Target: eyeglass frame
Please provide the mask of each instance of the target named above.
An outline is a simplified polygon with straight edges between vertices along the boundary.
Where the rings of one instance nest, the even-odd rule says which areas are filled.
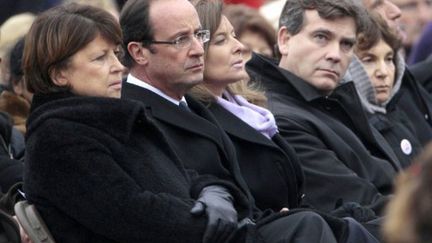
[[[150,40],[144,41],[144,43],[149,44],[164,44],[173,45],[178,49],[184,49],[191,46],[193,40],[191,39],[190,38],[191,41],[186,45],[182,47],[180,45],[179,47],[180,39],[185,37],[185,36],[189,37],[192,35],[183,35],[176,37],[174,40],[170,41],[166,41]],[[210,31],[208,30],[198,30],[197,32],[192,34],[193,38],[197,39],[199,41],[204,44],[210,40]],[[201,34],[203,34],[203,37],[199,37],[197,36]]]

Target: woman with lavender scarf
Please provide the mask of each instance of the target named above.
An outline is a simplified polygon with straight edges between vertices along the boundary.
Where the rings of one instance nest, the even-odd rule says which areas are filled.
[[[301,169],[295,152],[279,135],[273,114],[262,106],[267,102],[263,93],[248,86],[246,81],[248,77],[244,67],[244,63],[241,52],[244,46],[236,39],[233,28],[225,16],[219,16],[219,21],[215,19],[218,15],[216,8],[209,8],[212,13],[202,14],[207,11],[196,6],[203,28],[209,29],[212,35],[209,44],[205,46],[206,53],[205,59],[204,82],[193,89],[191,94],[207,105],[220,124],[232,140],[235,147],[241,171],[256,201],[256,205],[261,209],[271,208],[276,211],[286,208],[299,208],[303,193],[303,173]]]
[[[203,46],[206,52],[205,57],[204,82],[193,89],[190,94],[205,104],[231,139],[236,151],[241,172],[255,199],[257,207],[261,209],[272,209],[276,211],[289,211],[288,214],[311,209],[302,207],[304,177],[298,158],[293,148],[279,135],[273,114],[265,108],[266,100],[263,92],[247,84],[248,77],[244,67],[244,62],[241,54],[244,47],[236,38],[232,25],[222,13],[222,2],[217,0],[193,0],[192,2],[197,10],[203,28],[211,31],[210,41]],[[366,222],[376,218],[374,213],[370,210],[363,208],[359,204],[345,202],[344,205],[334,210],[332,215],[316,211],[319,215],[323,217],[336,235],[344,234],[346,238],[343,242],[349,243],[360,242],[379,242],[356,221],[364,222],[367,229],[374,235],[379,235],[376,223],[370,224]],[[346,230],[350,232],[346,235],[342,232]]]

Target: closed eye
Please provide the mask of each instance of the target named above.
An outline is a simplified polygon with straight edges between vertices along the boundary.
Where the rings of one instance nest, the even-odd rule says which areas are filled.
[[[387,63],[392,63],[394,59],[394,56],[392,55],[388,55],[385,60],[386,60]]]
[[[98,61],[103,61],[106,57],[107,56],[106,52],[103,54],[98,56],[93,60]]]
[[[360,58],[361,62],[366,63],[364,64],[368,64],[374,61],[376,59],[372,56],[370,55],[366,55]]]

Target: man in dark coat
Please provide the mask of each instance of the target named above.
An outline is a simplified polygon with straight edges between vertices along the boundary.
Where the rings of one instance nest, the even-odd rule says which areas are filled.
[[[202,30],[197,12],[189,1],[185,0],[151,1],[142,1],[128,0],[121,13],[120,22],[123,30],[124,46],[126,51],[125,64],[130,68],[130,73],[122,89],[122,99],[132,99],[140,101],[146,106],[160,128],[168,138],[168,142],[188,168],[192,168],[203,174],[210,174],[233,183],[243,192],[249,203],[250,209],[249,222],[242,221],[250,226],[256,223],[257,234],[267,242],[335,242],[334,236],[326,222],[317,214],[310,212],[296,212],[292,210],[288,212],[289,216],[280,213],[276,214],[271,213],[265,218],[261,218],[262,213],[256,210],[252,211],[255,207],[254,200],[240,172],[232,143],[211,114],[203,105],[192,98],[185,95],[188,90],[203,80],[203,43],[209,40],[209,34],[207,30]],[[302,220],[294,219],[301,216]],[[244,219],[239,214],[239,220]],[[249,234],[248,237],[257,238]],[[300,215],[309,215],[304,218]]]
[[[361,16],[350,8],[336,7],[341,2],[306,1],[307,11],[297,1],[287,1],[281,16],[278,37],[278,44],[282,57],[279,64],[255,54],[247,66],[260,79],[262,85],[266,87],[270,110],[274,113],[281,134],[296,151],[305,173],[305,202],[321,210],[330,211],[346,203],[354,202],[374,210],[377,215],[382,215],[387,196],[392,192],[393,177],[400,167],[398,162],[388,145],[380,135],[368,125],[353,83],[338,86],[351,60],[357,32],[363,25]]]

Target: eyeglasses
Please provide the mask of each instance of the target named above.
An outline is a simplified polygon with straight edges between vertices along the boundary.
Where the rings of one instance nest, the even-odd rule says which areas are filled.
[[[157,40],[146,41],[147,43],[152,44],[166,44],[173,45],[178,49],[184,49],[190,47],[193,41],[193,38],[196,38],[199,42],[204,43],[208,42],[210,39],[210,31],[208,30],[200,30],[195,33],[191,35],[183,35],[179,36],[173,40],[171,41],[155,41]]]

